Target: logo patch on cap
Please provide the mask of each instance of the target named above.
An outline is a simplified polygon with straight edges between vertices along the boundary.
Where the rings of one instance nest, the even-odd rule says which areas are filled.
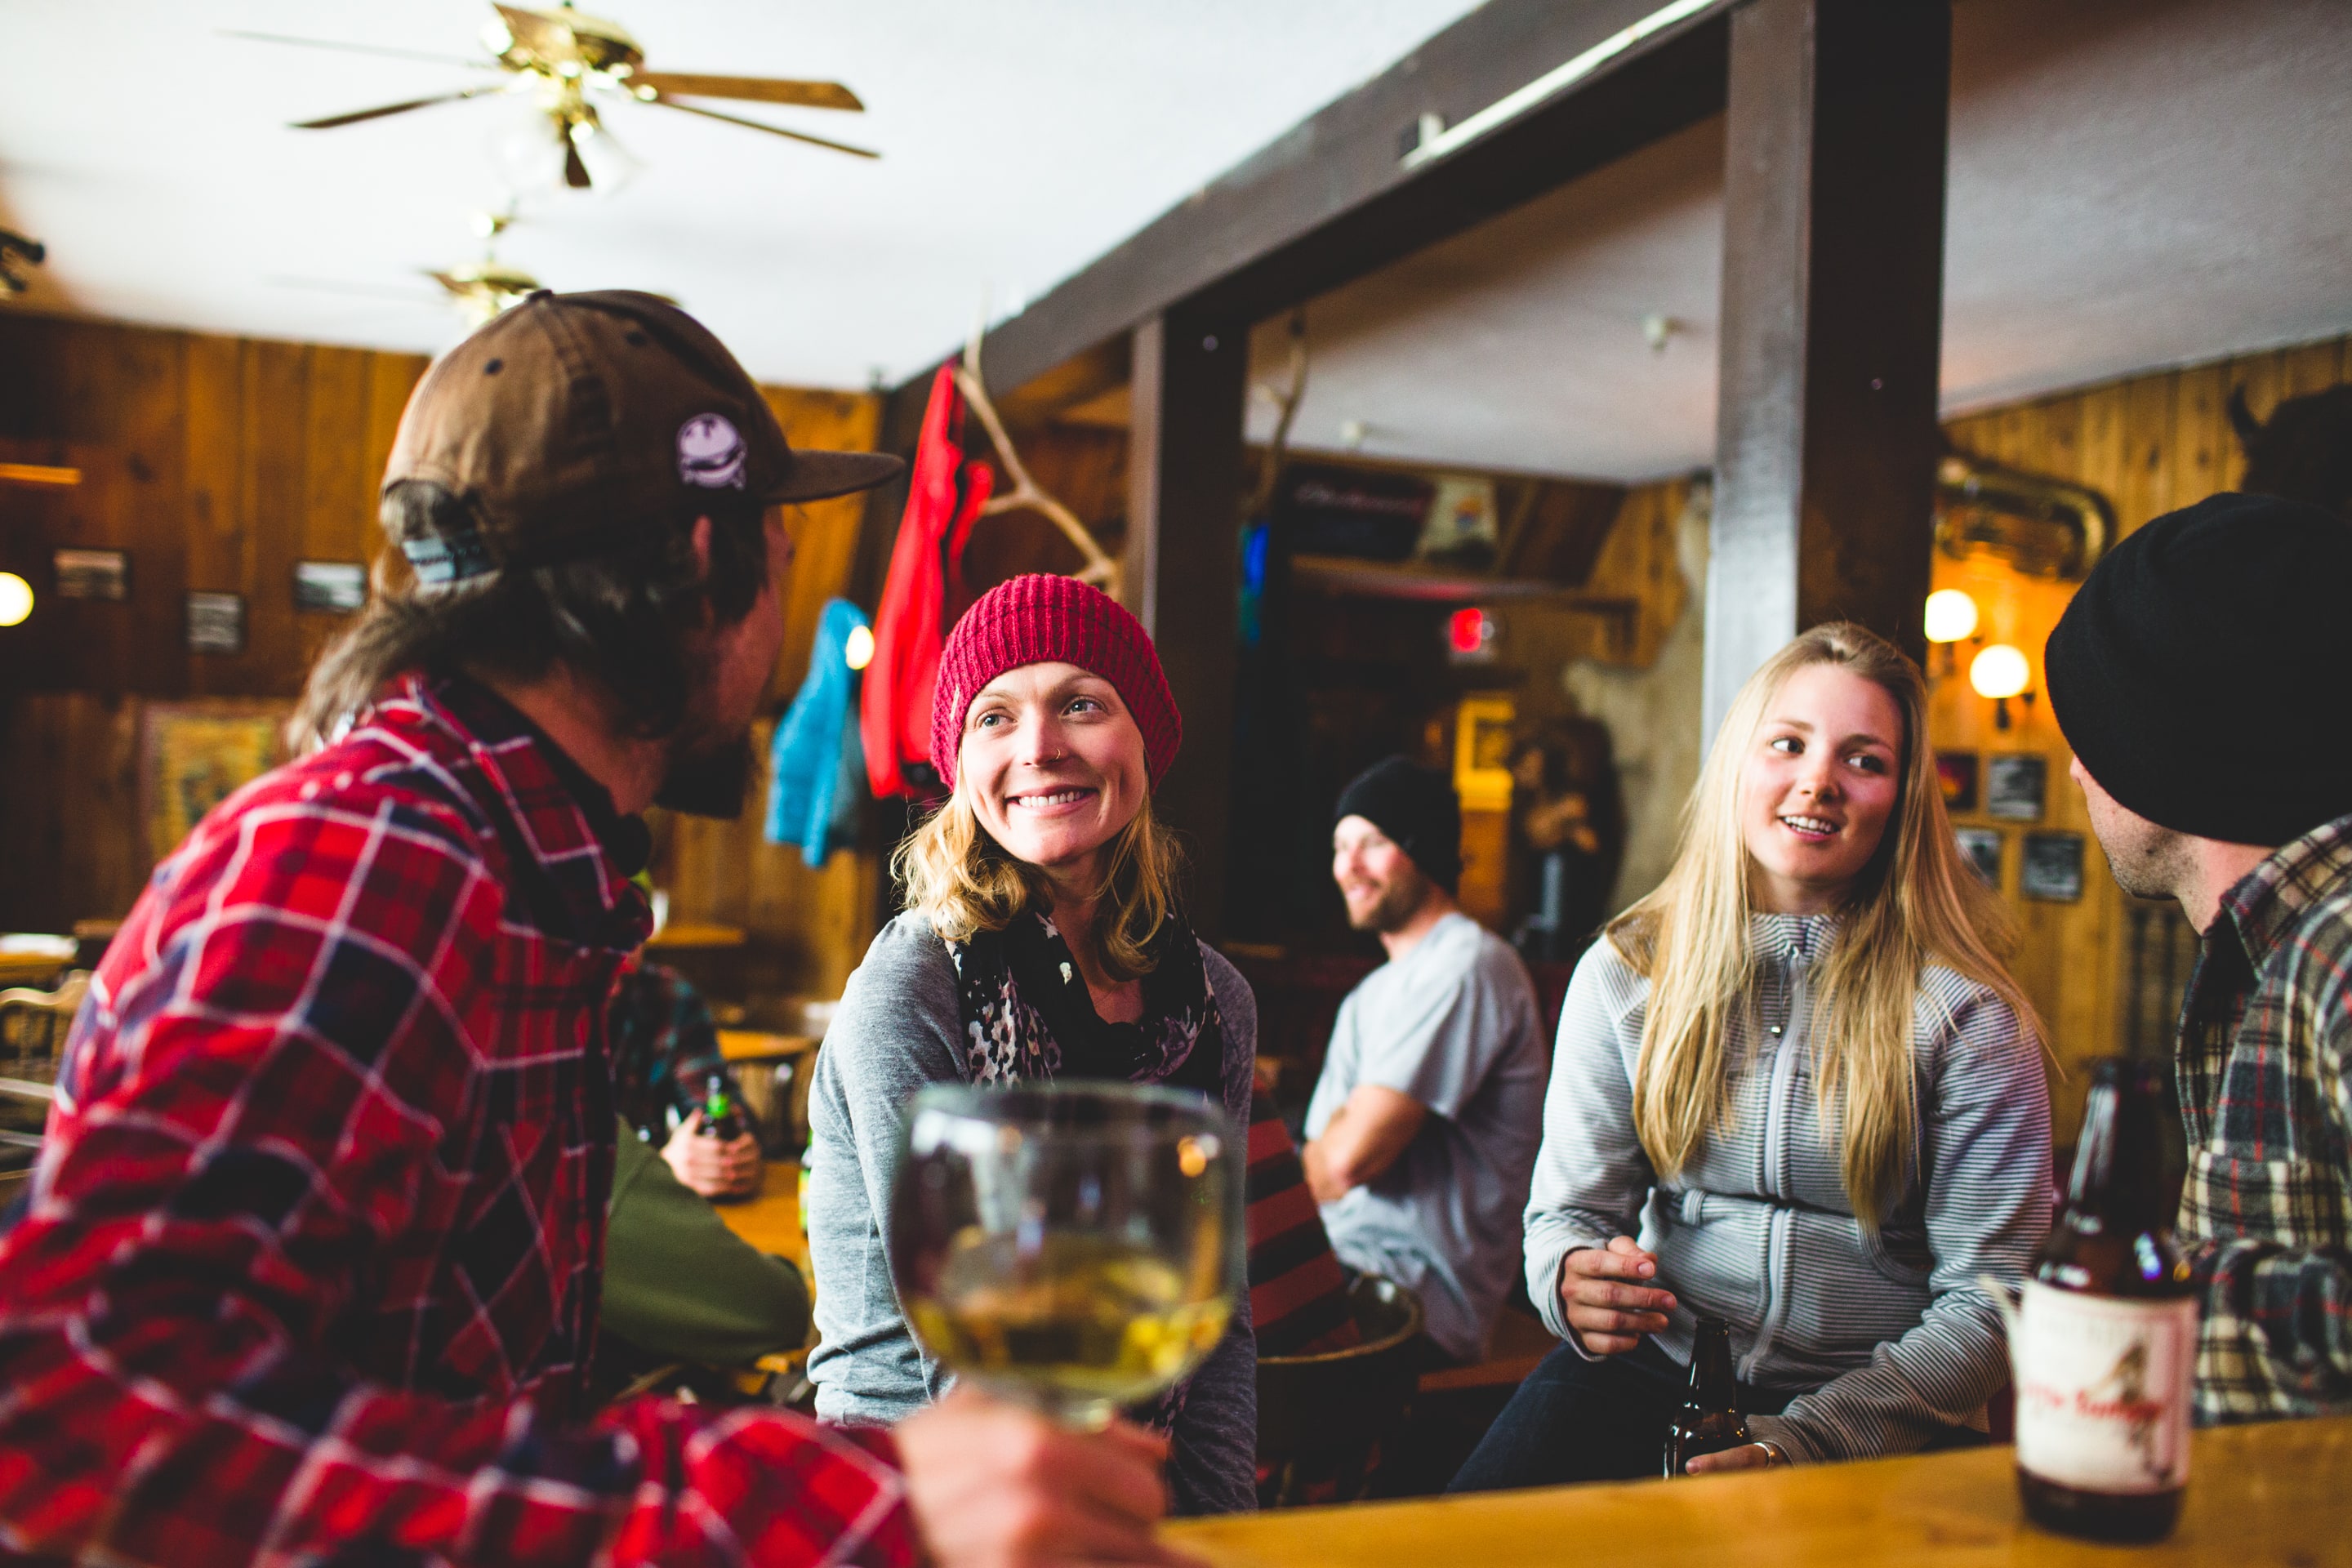
[[[679,478],[686,484],[710,489],[745,489],[748,449],[742,437],[731,421],[719,414],[701,414],[687,421],[677,431],[677,445]]]

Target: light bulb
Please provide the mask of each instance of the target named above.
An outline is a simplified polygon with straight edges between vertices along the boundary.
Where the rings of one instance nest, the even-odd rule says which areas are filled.
[[[870,663],[875,650],[875,640],[871,631],[866,626],[858,626],[852,628],[845,638],[845,648],[846,664],[851,670],[862,670]]]
[[[33,591],[26,579],[13,573],[0,573],[0,627],[12,626],[21,624],[29,616],[34,605]]]
[[[1927,641],[1939,644],[1958,642],[1974,633],[1979,624],[1979,609],[1973,598],[1962,589],[1945,589],[1931,594],[1925,601],[1924,626]]]
[[[2031,671],[2027,658],[2020,649],[2007,644],[1992,644],[1980,650],[1969,667],[1970,686],[1981,696],[1998,700],[2019,696],[2028,687]]]

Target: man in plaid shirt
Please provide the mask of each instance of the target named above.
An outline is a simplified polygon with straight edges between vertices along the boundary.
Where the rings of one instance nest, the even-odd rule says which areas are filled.
[[[385,524],[415,567],[415,586],[385,592],[313,673],[303,719],[346,734],[224,802],[159,869],[101,964],[68,1048],[27,1211],[0,1243],[0,1559],[185,1567],[330,1560],[519,1564],[615,1563],[1007,1565],[1076,1559],[1163,1561],[1150,1527],[1163,1507],[1157,1440],[1127,1426],[1085,1439],[979,1397],[948,1402],[888,1435],[825,1429],[789,1414],[638,1402],[586,1409],[616,1121],[602,1014],[618,963],[647,933],[646,903],[626,879],[645,859],[646,803],[726,811],[740,803],[750,721],[782,642],[773,577],[787,544],[771,505],[858,489],[896,471],[892,458],[792,450],[748,376],[698,323],[648,295],[534,296],[437,362],[411,399],[386,480]]]
[[[2195,1386],[2198,1419],[2210,1424],[2352,1411],[2352,731],[2302,684],[2327,684],[2352,662],[2352,522],[2304,502],[2224,493],[2147,524],[2099,562],[2052,635],[2045,657],[2052,707],[2076,754],[2073,769],[2117,881],[2132,894],[2176,898],[2204,939],[2184,1006],[2176,1072],[2190,1155],[2178,1225],[2204,1294]]]

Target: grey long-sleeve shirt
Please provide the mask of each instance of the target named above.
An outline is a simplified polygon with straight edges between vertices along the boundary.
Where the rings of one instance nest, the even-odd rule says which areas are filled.
[[[1840,1145],[1820,1118],[1810,1055],[1811,972],[1834,929],[1832,918],[1771,915],[1750,921],[1759,981],[1752,1017],[1735,1017],[1732,1118],[1672,1183],[1661,1182],[1634,1134],[1631,1096],[1650,987],[1603,939],[1580,962],[1562,1013],[1527,1225],[1528,1291],[1552,1331],[1586,1354],[1568,1329],[1556,1284],[1567,1253],[1631,1234],[1659,1258],[1658,1281],[1678,1299],[1661,1345],[1687,1362],[1698,1309],[1728,1320],[1739,1376],[1760,1386],[1811,1388],[1779,1417],[1750,1416],[1749,1426],[1804,1459],[1853,1458],[1917,1451],[1943,1429],[1971,1424],[2009,1374],[2001,1327],[1978,1276],[2015,1282],[2048,1229],[2051,1184],[2050,1105],[2038,1042],[1990,989],[1934,965],[1922,974],[1911,1036],[1920,1125],[1907,1192],[1875,1235],[1856,1219],[1840,1178]]]
[[[820,1417],[844,1423],[888,1424],[913,1413],[945,1391],[951,1376],[922,1353],[908,1328],[890,1270],[884,1225],[898,1172],[902,1114],[908,1099],[928,1083],[966,1081],[955,971],[942,942],[920,917],[903,913],[882,931],[850,979],[817,1061],[810,1104],[811,1136],[803,1162],[820,1343],[809,1360]],[[1174,1510],[1188,1515],[1255,1509],[1255,1352],[1244,1290],[1226,1336],[1193,1375],[1174,1432],[1169,1478]],[[1202,962],[1223,1026],[1227,1114],[1245,1129],[1257,1018],[1254,994],[1230,963],[1203,944]]]

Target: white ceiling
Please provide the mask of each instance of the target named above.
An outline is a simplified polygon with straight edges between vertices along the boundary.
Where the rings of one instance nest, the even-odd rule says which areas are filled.
[[[1476,0],[1188,0],[1178,5],[1073,0],[588,0],[635,33],[654,69],[839,79],[863,97],[866,114],[713,105],[884,151],[877,164],[652,108],[625,104],[608,122],[646,169],[611,198],[549,192],[528,200],[499,256],[559,289],[636,286],[671,294],[706,320],[763,381],[838,386],[903,377],[961,342],[987,298],[999,317],[1036,295],[1317,108],[1383,68]],[[287,122],[475,84],[457,67],[305,50],[216,36],[234,27],[466,56],[491,11],[478,0],[0,0],[7,85],[0,92],[0,224],[46,241],[51,253],[29,307],[249,335],[434,351],[463,331],[418,272],[478,258],[468,214],[507,201],[488,149],[517,107],[492,98],[327,132],[292,132]]]
[[[1966,0],[1956,7],[1942,399],[1951,412],[2158,367],[2352,330],[2352,5],[2327,0]],[[1303,448],[1340,448],[1345,424],[1360,422],[1368,456],[1638,480],[1706,465],[1715,431],[1723,132],[1718,119],[1314,302],[1308,312],[1312,375],[1292,439]],[[1254,345],[1263,377],[1278,378],[1288,350],[1277,323],[1266,323]],[[1647,346],[1641,323],[1655,314],[1678,323],[1662,353]],[[1255,401],[1251,427],[1263,439],[1274,423],[1271,404]]]
[[[1475,0],[1196,0],[1163,6],[1066,1],[592,0],[635,31],[654,68],[841,79],[867,100],[865,116],[746,106],[741,112],[883,149],[877,164],[652,109],[624,105],[610,122],[646,169],[616,195],[533,195],[500,254],[558,289],[631,285],[671,293],[713,325],[762,380],[835,386],[902,378],[960,342],[986,298],[1002,317],[1475,5]],[[1944,367],[1945,405],[1955,411],[2130,372],[2352,330],[2352,11],[2339,0],[1961,0],[1957,7]],[[30,307],[264,336],[435,351],[462,330],[417,272],[477,258],[468,214],[506,201],[489,148],[517,110],[492,99],[321,133],[285,130],[285,121],[415,96],[478,79],[454,67],[302,50],[216,36],[236,27],[466,55],[488,11],[478,0],[0,0],[10,80],[0,99],[0,222],[50,244]],[[1704,125],[1315,303],[1313,382],[1294,439],[1329,450],[1360,421],[1368,455],[1635,480],[1705,464],[1714,444],[1721,122]],[[1677,323],[1663,353],[1646,346],[1641,322],[1656,314]]]

